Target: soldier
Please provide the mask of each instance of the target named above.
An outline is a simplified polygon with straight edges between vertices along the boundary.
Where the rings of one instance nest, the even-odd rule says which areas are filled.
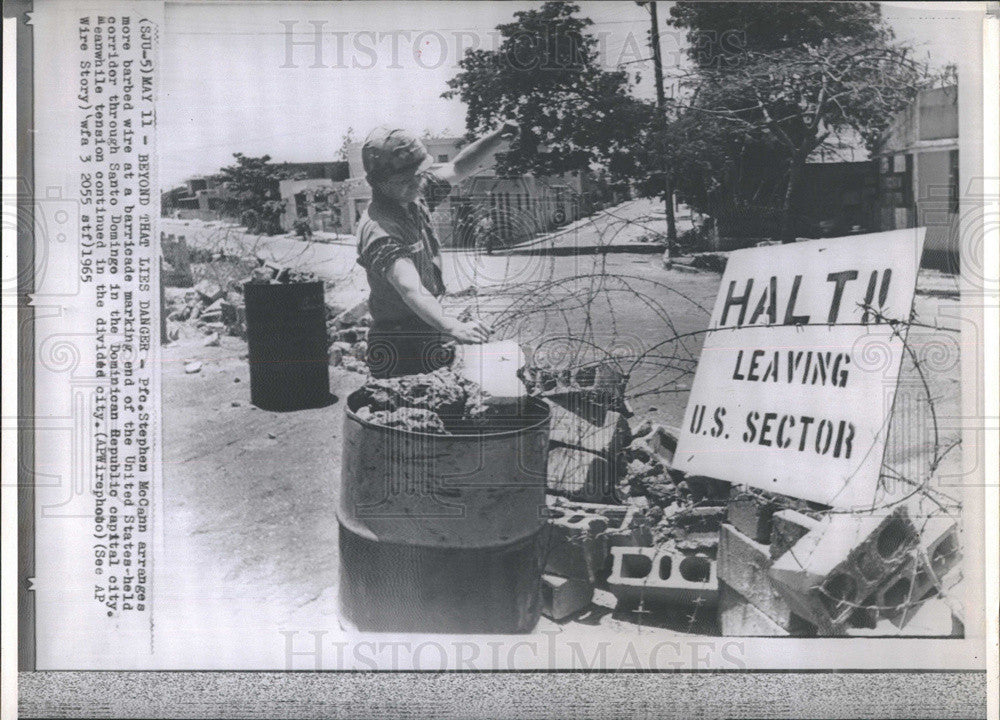
[[[450,364],[453,355],[449,342],[482,343],[489,338],[491,330],[478,321],[464,322],[446,315],[439,301],[445,290],[442,278],[440,245],[430,221],[430,214],[447,196],[452,188],[475,171],[505,140],[518,132],[518,124],[508,121],[499,129],[464,147],[452,162],[432,170],[425,170],[430,157],[419,138],[403,129],[377,128],[368,135],[361,153],[367,180],[372,188],[372,199],[357,228],[359,263],[366,271],[370,289],[369,307],[373,319],[368,338],[367,362],[374,377],[388,377],[433,371]]]

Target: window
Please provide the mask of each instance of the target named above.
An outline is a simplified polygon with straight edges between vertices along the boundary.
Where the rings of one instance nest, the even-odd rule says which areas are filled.
[[[447,153],[443,154],[439,154],[437,157],[437,162],[441,163],[445,163],[449,161],[449,157]]]
[[[910,208],[913,204],[913,194],[912,190],[913,176],[913,154],[900,154],[893,157],[889,173],[881,174],[879,178],[880,188],[884,206],[899,208]]]

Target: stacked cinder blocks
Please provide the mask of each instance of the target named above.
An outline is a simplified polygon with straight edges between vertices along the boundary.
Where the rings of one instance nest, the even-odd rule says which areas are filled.
[[[637,510],[628,507],[590,503],[572,503],[559,499],[549,498],[548,512],[549,518],[545,550],[545,573],[542,586],[545,614],[556,620],[563,619],[590,605],[595,584],[605,580],[609,547],[650,544],[653,538],[647,527],[632,528],[632,518]]]
[[[639,547],[615,547],[610,550],[613,559],[609,587],[621,605],[627,606],[639,603],[648,604],[675,604],[713,606],[717,604],[719,597],[719,585],[715,560],[703,555],[687,555],[661,548]]]
[[[824,635],[843,635],[850,625],[865,626],[873,623],[872,613],[877,612],[888,591],[914,561],[920,536],[910,520],[905,507],[900,506],[885,516],[867,515],[831,514],[774,562],[769,574],[793,611],[813,622]],[[910,568],[916,574],[923,572],[922,568]]]
[[[609,548],[619,546],[640,546],[651,545],[653,540],[651,532],[645,524],[634,527],[633,518],[638,510],[632,507],[589,503],[573,503],[550,498],[548,502],[549,523],[546,550],[546,571],[566,577],[584,578],[592,582],[601,580],[606,569]]]
[[[720,593],[719,617],[723,635],[829,635],[866,634],[870,631],[919,634],[918,625],[935,621],[940,612],[922,606],[935,602],[946,574],[955,572],[961,549],[955,521],[946,517],[925,517],[914,523],[905,505],[881,514],[830,513],[818,521],[792,509],[779,509],[778,496],[734,486],[730,495],[727,520],[720,533],[719,562]]]
[[[773,496],[733,485],[730,492],[726,520],[719,531],[718,569],[721,597],[717,615],[723,636],[766,636],[813,635],[816,629],[796,613],[777,587],[769,573],[774,560],[818,524],[814,519],[793,510],[780,510]]]

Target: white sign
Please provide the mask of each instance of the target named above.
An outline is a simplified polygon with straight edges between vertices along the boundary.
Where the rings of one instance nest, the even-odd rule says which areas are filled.
[[[905,339],[905,325],[893,325],[909,319],[925,229],[921,228],[742,250],[730,254],[698,365],[675,457],[675,466],[689,474],[711,477],[839,507],[867,507],[874,501]]]

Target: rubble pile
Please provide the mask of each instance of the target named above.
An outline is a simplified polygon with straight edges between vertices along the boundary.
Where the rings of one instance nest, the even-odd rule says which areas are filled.
[[[546,616],[564,621],[592,606],[595,588],[610,591],[617,599],[616,612],[670,613],[680,606],[690,617],[700,616],[725,636],[955,635],[962,633],[962,610],[949,595],[961,580],[961,547],[955,517],[922,510],[908,512],[906,507],[840,514],[829,507],[757,489],[684,474],[671,467],[678,431],[646,421],[631,429],[623,412],[628,405],[595,394],[593,384],[571,389],[579,384],[574,375],[534,374],[533,390],[550,405],[549,516],[542,591]]]
[[[366,361],[368,329],[371,323],[371,318],[366,300],[347,310],[328,303],[326,309],[327,342],[329,343],[330,365],[341,366],[350,371],[362,373],[368,373]]]
[[[226,335],[246,338],[246,315],[243,288],[245,284],[282,284],[312,282],[318,279],[314,274],[270,265],[260,258],[250,261],[201,250],[188,250],[190,259],[189,275],[202,278],[190,288],[168,288],[166,293],[168,332],[169,339],[176,340],[180,334],[179,324],[191,325],[209,336]]]
[[[595,588],[607,590],[617,597],[620,612],[636,607],[665,609],[678,604],[693,605],[700,621],[710,621],[719,595],[716,561],[720,527],[725,519],[728,484],[683,476],[671,467],[678,431],[647,421],[632,428],[627,420],[633,415],[623,395],[627,377],[608,364],[598,364],[578,369],[555,371],[545,368],[526,368],[521,375],[530,392],[546,401],[551,411],[548,488],[550,503],[543,596],[546,615],[561,620],[588,607]]]
[[[394,410],[381,410],[373,412],[366,406],[359,409],[358,416],[371,423],[392,428],[399,428],[416,432],[436,434],[449,434],[441,418],[437,413],[430,410],[407,407],[401,407]]]
[[[181,325],[196,328],[211,339],[223,335],[245,337],[245,312],[242,294],[234,290],[225,291],[212,281],[204,280],[192,288],[170,288],[165,292],[167,305],[164,311],[166,313],[168,337],[172,340],[177,340],[181,333]]]
[[[320,280],[313,272],[297,270],[287,267],[279,267],[271,265],[261,258],[257,258],[258,265],[251,271],[249,276],[243,279],[240,284],[248,283],[255,284],[288,284],[313,282]]]
[[[448,425],[457,421],[482,420],[488,417],[487,397],[479,386],[445,367],[434,372],[383,379],[371,379],[357,391],[360,401],[359,416],[373,423],[425,433],[449,434]]]

